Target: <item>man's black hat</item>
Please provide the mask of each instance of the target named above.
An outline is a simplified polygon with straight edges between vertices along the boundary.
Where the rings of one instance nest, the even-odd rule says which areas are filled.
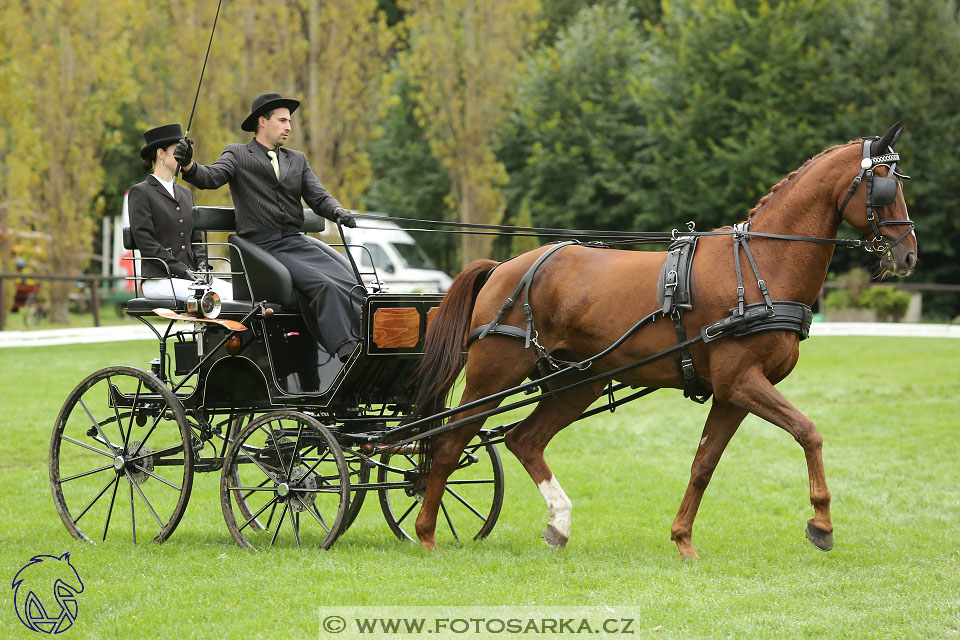
[[[274,109],[282,107],[288,108],[291,114],[299,107],[300,103],[298,100],[283,97],[279,94],[275,93],[267,93],[259,96],[252,102],[251,113],[242,123],[241,128],[243,131],[254,132],[256,131],[258,117]]]
[[[175,123],[153,128],[143,133],[146,143],[140,152],[141,157],[148,159],[155,154],[157,149],[178,141],[183,135],[180,123]]]

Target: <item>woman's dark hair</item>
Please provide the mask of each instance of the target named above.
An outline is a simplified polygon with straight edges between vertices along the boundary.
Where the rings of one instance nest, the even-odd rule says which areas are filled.
[[[151,152],[148,154],[141,154],[140,157],[141,166],[142,166],[145,172],[150,173],[153,167],[156,157],[156,152],[159,147],[155,147],[145,150]]]

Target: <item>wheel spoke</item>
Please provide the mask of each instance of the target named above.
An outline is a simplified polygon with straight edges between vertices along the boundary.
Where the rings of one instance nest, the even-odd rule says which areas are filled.
[[[126,458],[126,463],[134,463],[149,457],[160,458],[183,452],[183,443],[175,445],[156,451],[147,453],[134,457]]]
[[[114,457],[118,454],[102,430],[98,421],[93,416],[89,409],[84,402],[82,397],[78,400],[90,419],[93,425],[105,444],[109,447]]]
[[[231,491],[245,491],[249,492],[242,497],[246,498],[258,491],[276,491],[275,487],[267,487],[262,485],[255,487],[233,486],[226,488]]]
[[[119,476],[115,476],[115,481],[114,486],[107,517],[105,523],[102,540],[105,542],[109,525],[111,520],[112,514],[112,510],[114,506],[116,496],[119,485]]]
[[[133,482],[128,478],[129,488],[129,498],[130,506],[131,520],[133,543],[136,544],[136,532],[135,515]]]
[[[277,453],[278,461],[281,471],[285,470],[284,469],[284,462],[278,445],[277,440],[272,431],[266,429],[264,424],[259,427],[259,430],[267,433],[269,439],[272,441],[273,447]],[[281,429],[282,427],[282,421],[281,423]]]
[[[248,493],[242,496],[242,499],[245,500],[252,495],[252,491],[261,490],[265,488],[268,490],[273,490],[273,488],[266,488],[265,485],[271,481],[269,477],[262,482],[255,488],[249,488]],[[243,488],[237,487],[236,489],[241,489]]]
[[[134,480],[131,473],[125,469],[125,473],[129,482],[131,483],[154,517],[159,525],[162,533],[164,524],[138,484]]]
[[[269,514],[266,526],[264,528],[269,531],[273,518],[275,514],[276,508],[279,503],[279,499],[278,497],[274,499],[270,514]]]
[[[74,520],[75,523],[79,521],[87,512],[100,497],[105,493],[112,483],[117,481],[117,475],[111,481],[107,483],[101,491],[93,499],[81,512]]]
[[[252,462],[271,480],[277,484],[281,484],[280,480],[279,480],[258,461],[253,457],[248,454],[245,449],[241,447],[239,452]]]
[[[462,504],[474,514],[482,521],[485,521],[486,519],[483,515],[470,504],[454,491],[447,486],[444,490],[449,493]]]
[[[270,546],[273,546],[276,540],[282,526],[283,521],[286,514],[289,509],[289,503],[285,501],[284,508],[282,512],[277,526],[271,539]]]
[[[324,529],[329,535],[330,529],[326,524],[323,518],[318,512],[313,509],[298,496],[294,496],[303,506],[305,510],[311,514]]]
[[[448,525],[456,541],[459,541],[459,538],[453,524],[447,509],[441,499],[440,506],[442,510]]]
[[[314,462],[312,466],[307,469],[305,475],[311,474],[318,465],[328,459],[331,452],[328,448],[321,457]]]
[[[116,402],[110,402],[110,398],[113,386],[111,375],[106,376],[107,385],[108,405],[112,405],[121,437],[125,448],[128,442],[129,436],[129,431],[125,435],[121,418],[117,404]],[[138,391],[140,381],[138,379]]]
[[[140,392],[142,388],[143,381],[138,376],[138,385],[135,393],[134,400],[130,413],[130,420],[128,424],[127,433],[128,438],[132,430],[133,423],[135,416],[135,412],[134,408],[138,405]],[[124,449],[125,451],[128,444],[128,440],[124,440]]]
[[[115,458],[116,456],[112,454],[87,444],[65,435],[61,435],[61,439],[67,441],[84,448],[88,449],[106,457]],[[108,442],[108,446],[110,446]]]
[[[289,467],[285,469],[286,477],[289,478],[291,477],[293,465],[296,458],[297,451],[298,451],[303,427],[303,423],[300,423],[298,426],[297,436],[293,450],[292,450]],[[282,464],[282,458],[281,461]]]
[[[298,548],[302,548],[301,540],[299,530],[299,514],[295,510],[291,510],[291,520],[297,544]],[[297,498],[299,502],[299,497],[297,497]]]
[[[182,487],[178,486],[170,481],[140,466],[134,465],[137,471],[141,472],[178,491],[178,492],[182,492]]]
[[[278,497],[275,496],[262,507],[245,522],[238,529],[241,530],[247,526],[252,522],[264,511],[271,506],[275,507]],[[265,528],[269,528],[269,521],[267,527]],[[271,514],[272,517],[272,511]]]
[[[131,456],[135,457],[139,454],[141,450],[155,430],[160,420],[163,418],[165,410],[161,409],[158,414],[154,419],[154,421],[149,430],[139,444],[136,450],[132,452]]]
[[[402,523],[405,518],[412,512],[415,507],[419,504],[417,500],[413,500],[410,506],[399,519],[395,520],[398,525]]]
[[[102,467],[74,475],[66,478],[61,478],[59,481],[61,484],[78,478],[83,477],[106,470],[114,468],[112,464],[110,465],[106,465]]]

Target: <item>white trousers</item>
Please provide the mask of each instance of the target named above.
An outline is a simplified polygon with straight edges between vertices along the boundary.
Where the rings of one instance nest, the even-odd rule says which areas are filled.
[[[184,300],[190,297],[193,292],[188,288],[194,281],[180,278],[162,278],[160,279],[151,279],[142,281],[142,288],[144,297],[154,299],[171,299]],[[220,297],[222,301],[232,301],[232,284],[226,281],[218,278],[212,278],[212,288]]]

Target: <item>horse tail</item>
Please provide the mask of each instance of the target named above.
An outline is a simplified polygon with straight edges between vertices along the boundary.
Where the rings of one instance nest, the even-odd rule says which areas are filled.
[[[413,376],[413,402],[417,417],[426,417],[444,410],[447,397],[466,361],[464,342],[469,327],[476,298],[488,275],[498,263],[492,260],[483,259],[472,262],[454,279],[429,327],[425,337],[424,354]]]

